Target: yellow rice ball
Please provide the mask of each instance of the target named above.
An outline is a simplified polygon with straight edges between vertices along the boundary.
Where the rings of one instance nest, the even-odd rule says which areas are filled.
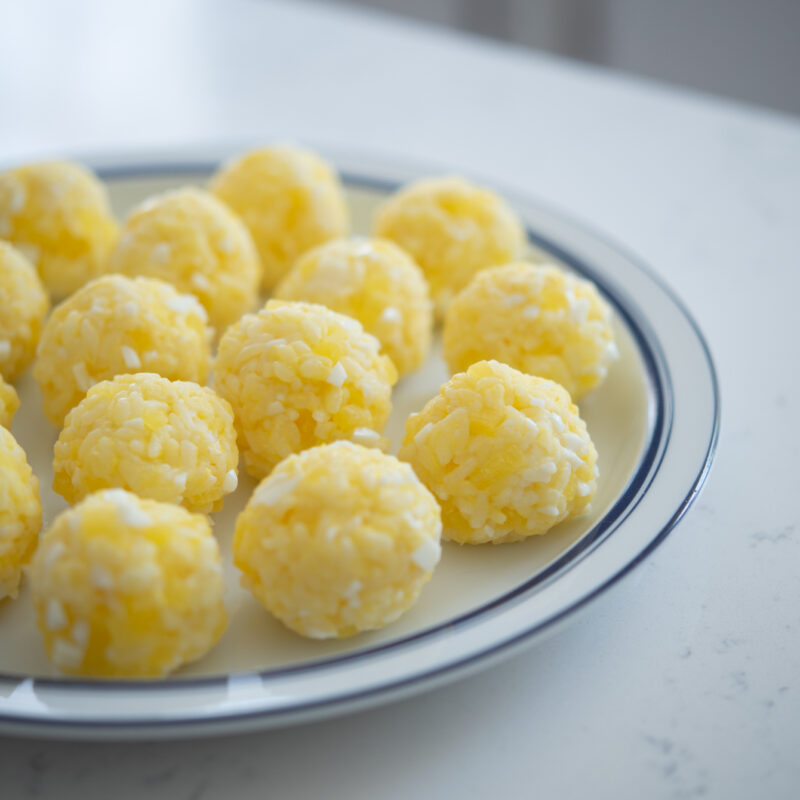
[[[230,324],[254,307],[257,301],[261,275],[260,261],[249,232],[240,219],[212,194],[195,188],[184,188],[149,199],[134,209],[124,224],[118,241],[109,259],[109,271],[160,278],[172,284],[180,291],[194,294],[207,311],[212,326],[220,333]]]
[[[438,504],[407,464],[383,453],[344,441],[316,447],[286,459],[260,484],[237,521],[234,542],[234,562],[243,573],[242,582],[270,612],[293,631],[312,638],[344,637],[384,626],[395,620],[415,602],[440,558],[441,519]]]
[[[44,328],[34,369],[34,375],[42,392],[45,416],[55,427],[60,427],[67,412],[77,405],[92,385],[120,374],[136,372],[154,372],[172,380],[186,380],[204,384],[209,371],[211,334],[205,311],[193,295],[177,293],[171,285],[154,278],[132,278],[109,274],[89,283],[53,311]]]
[[[379,210],[374,225],[375,234],[394,241],[409,254],[422,269],[429,283],[437,315],[441,317],[453,296],[465,286],[479,270],[518,259],[522,256],[526,240],[524,231],[514,211],[495,193],[478,187],[458,177],[441,177],[420,180],[405,187],[388,199]]]
[[[390,358],[381,354],[378,340],[365,332],[359,322],[320,305],[272,300],[257,314],[246,315],[228,329],[221,339],[214,371],[214,389],[233,406],[241,451],[248,471],[255,479],[265,476],[285,457],[313,446],[341,439],[350,439],[379,447],[384,442],[380,435],[391,411],[391,388],[398,378]]]
[[[41,525],[42,511],[39,493],[39,484],[27,461],[26,454],[9,431],[0,426],[0,602],[6,597],[16,597],[21,579],[23,568],[35,550]]]
[[[11,242],[28,257],[35,266],[52,298],[59,299],[66,297],[90,280],[103,273],[108,255],[117,237],[117,224],[112,215],[107,190],[94,174],[81,165],[70,162],[46,162],[27,165],[0,173],[0,237]]]
[[[366,330],[379,340],[384,351],[392,360],[401,376],[417,368],[424,362],[429,350],[432,334],[432,309],[427,283],[420,269],[406,253],[388,240],[354,237],[349,239],[338,239],[319,246],[301,257],[276,289],[275,297],[288,300],[299,300],[323,304],[334,310],[358,319]]]
[[[118,487],[129,490],[141,497],[182,504],[191,511],[207,513],[221,509],[224,495],[234,491],[237,485],[238,452],[232,412],[229,404],[209,389],[190,382],[172,381],[151,373],[131,374],[95,384],[79,404],[69,412],[54,449],[54,489],[72,504],[98,489]]]
[[[482,361],[453,376],[419,413],[409,417],[399,458],[409,462],[424,484],[434,493],[441,505],[445,536],[462,544],[510,542],[545,533],[556,524],[584,512],[595,493],[597,476],[597,453],[578,410],[563,387],[546,379],[527,375],[497,361]]]
[[[222,166],[210,182],[210,189],[242,218],[252,235],[263,266],[263,287],[267,292],[283,277],[298,256],[318,244],[347,233],[349,226],[349,214],[339,179],[333,168],[314,152],[291,146],[272,146],[247,153]]]
[[[33,361],[42,326],[49,307],[48,297],[33,265],[16,249],[6,242],[0,241],[0,375],[13,382]]]
[[[141,499],[121,489],[108,489],[96,493],[58,516],[44,533],[29,571],[37,622],[48,658],[63,672],[74,675],[115,678],[158,678],[206,654],[222,635],[228,621],[223,603],[223,575],[219,549],[207,518],[170,503]]]
[[[0,376],[0,426],[10,429],[11,423],[14,415],[18,409],[20,403],[19,398],[13,386],[5,382],[1,373]]]
[[[618,356],[612,325],[611,308],[590,281],[577,278],[552,265],[537,265],[521,262],[483,271],[454,299],[446,315],[443,336],[444,356],[452,372],[462,371],[479,360],[496,359],[524,372],[555,380],[568,390],[573,400],[577,401],[606,377],[610,365]]]

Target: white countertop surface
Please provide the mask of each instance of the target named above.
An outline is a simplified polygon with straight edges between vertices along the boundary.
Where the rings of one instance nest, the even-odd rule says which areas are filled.
[[[452,35],[326,6],[249,2],[157,5],[74,2],[61,4],[4,3],[0,17],[0,158],[5,164],[52,154],[291,139],[324,146],[395,154],[482,176],[560,207],[626,245],[654,268],[685,301],[706,334],[719,371],[723,402],[722,432],[717,459],[704,493],[680,525],[642,567],[569,626],[527,652],[468,679],[389,706],[287,730],[188,742],[91,744],[0,739],[0,797],[202,799],[207,798],[317,797],[380,798],[438,797],[793,798],[800,796],[800,516],[798,509],[797,342],[794,324],[800,286],[800,121]]]

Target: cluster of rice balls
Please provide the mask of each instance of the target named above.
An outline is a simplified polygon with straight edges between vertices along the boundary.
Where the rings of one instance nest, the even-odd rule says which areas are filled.
[[[148,199],[117,225],[104,186],[93,173],[74,163],[39,163],[0,173],[0,599],[16,596],[25,570],[47,656],[63,673],[101,677],[160,677],[209,652],[227,627],[220,551],[208,518],[239,485],[239,454],[248,473],[260,482],[237,520],[232,553],[244,585],[286,627],[311,638],[345,637],[387,625],[413,605],[441,557],[440,538],[471,544],[511,542],[542,533],[586,510],[596,489],[598,456],[574,401],[602,382],[616,354],[610,309],[593,285],[558,268],[525,261],[525,233],[513,210],[498,195],[457,178],[429,178],[400,189],[379,208],[372,237],[350,235],[346,198],[336,172],[315,153],[287,145],[255,150],[220,167],[207,189],[185,188]],[[9,428],[19,400],[12,384],[32,364],[47,421],[60,430],[53,454],[54,490],[72,505],[43,531],[38,481]],[[398,459],[388,454],[383,430],[392,408],[392,386],[429,357],[435,321],[443,322],[443,354],[453,375],[407,424]]]

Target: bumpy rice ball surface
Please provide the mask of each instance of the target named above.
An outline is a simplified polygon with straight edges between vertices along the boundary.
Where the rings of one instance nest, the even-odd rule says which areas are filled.
[[[446,315],[443,339],[445,358],[452,372],[462,371],[479,360],[496,359],[524,372],[553,380],[564,386],[576,402],[605,379],[610,365],[618,356],[612,325],[612,310],[590,281],[577,278],[552,265],[514,263],[481,272],[454,300]]]
[[[430,492],[421,484],[408,465],[378,451],[343,442],[313,448],[284,460],[258,487],[237,521],[234,543],[235,564],[243,571],[243,582],[272,614],[294,631],[313,638],[343,637],[384,626],[395,620],[414,603],[440,558],[440,509]]]
[[[309,249],[330,239],[346,234],[349,226],[349,215],[342,188],[337,175],[330,165],[313,152],[292,146],[273,146],[249,152],[223,166],[211,180],[210,189],[241,217],[253,236],[263,267],[263,288],[268,291],[285,275],[297,257]]]
[[[19,251],[6,242],[0,241],[0,375],[13,382],[29,365],[33,360],[44,320],[49,308],[48,297],[35,269],[28,259]]]
[[[377,214],[374,227],[376,235],[392,240],[411,255],[423,270],[429,283],[437,314],[440,318],[453,296],[465,286],[479,270],[521,258],[525,243],[524,231],[514,212],[499,196],[457,177],[425,178],[402,189],[386,201]]]
[[[90,280],[104,273],[108,255],[117,237],[117,224],[112,215],[106,189],[92,172],[73,162],[47,162],[28,165],[0,173],[0,237],[8,240],[24,253],[36,267],[52,298],[57,300],[66,297]]]
[[[17,394],[13,386],[5,382],[5,381],[0,373],[0,426],[10,428],[13,417],[19,407],[20,402]]]
[[[223,599],[223,578],[219,550],[207,519],[173,504],[144,500],[118,488],[99,492],[58,516],[44,535],[29,570],[37,622],[48,658],[63,672],[74,675],[115,678],[154,678],[163,676],[186,663],[200,658],[216,643],[227,625]]]
[[[39,484],[27,461],[26,454],[9,431],[0,426],[0,601],[7,597],[16,597],[24,566],[29,560],[35,549],[41,525],[42,511],[39,493]]]
[[[285,457],[313,446],[341,439],[349,439],[379,446],[383,443],[380,435],[391,411],[391,388],[398,376],[390,359],[381,353],[377,339],[364,331],[358,321],[319,305],[272,300],[257,314],[247,315],[228,329],[221,340],[214,371],[214,385],[218,393],[229,401],[234,411],[240,446],[248,472],[257,479],[266,475]]]
[[[552,381],[524,374],[496,361],[485,361],[472,365],[465,373],[455,374],[421,412],[408,418],[400,458],[409,462],[424,484],[433,492],[441,505],[445,536],[459,543],[473,544],[510,542],[545,533],[556,524],[582,513],[588,507],[596,488],[597,454],[585,425],[565,389]]]
[[[204,384],[208,375],[210,356],[210,332],[205,311],[193,295],[179,293],[170,285],[157,279],[109,275],[95,280],[77,292],[53,311],[43,330],[34,375],[42,392],[45,416],[54,426],[60,427],[67,412],[77,405],[92,385],[120,374],[138,372],[154,372],[172,380],[186,380]]]
[[[83,399],[67,416],[54,450],[54,489],[72,504],[98,489],[120,487],[151,499],[182,504],[190,510],[205,513],[221,508],[224,495],[235,490],[237,482],[238,451],[231,407],[212,390],[190,382],[171,381],[150,372],[121,376],[94,385]]]
[[[432,309],[427,283],[420,269],[407,254],[388,240],[355,237],[333,241],[317,247],[300,258],[277,288],[275,294],[278,298],[318,303],[358,319],[367,331],[377,337],[384,351],[392,360],[401,375],[416,369],[424,362],[430,347],[432,332]]]
[[[199,189],[184,188],[148,200],[133,210],[124,224],[117,244],[110,256],[109,271],[133,276],[140,275],[159,278],[171,283],[180,291],[194,294],[207,311],[212,325],[218,333],[256,305],[261,277],[261,266],[250,233],[239,218],[214,196]]]

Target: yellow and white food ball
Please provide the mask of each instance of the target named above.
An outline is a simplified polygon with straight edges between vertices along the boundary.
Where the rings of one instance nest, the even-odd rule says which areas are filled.
[[[268,291],[278,282],[302,253],[323,242],[346,234],[349,226],[349,214],[339,178],[331,166],[315,153],[293,146],[271,146],[247,153],[222,166],[210,182],[210,189],[240,216],[252,235],[262,263],[264,289]]]
[[[441,512],[432,494],[421,484],[410,467],[393,457],[346,441],[316,447],[282,461],[260,484],[237,521],[234,542],[234,562],[243,573],[242,581],[268,610],[292,630],[312,638],[344,637],[388,625],[409,608],[416,600],[440,558]]]
[[[588,507],[597,486],[597,453],[578,410],[563,387],[546,379],[527,375],[497,361],[482,361],[453,376],[421,411],[408,419],[399,458],[409,462],[424,484],[434,493],[441,505],[445,536],[462,544],[510,542],[545,533],[556,524],[582,513]]]
[[[619,356],[612,326],[611,308],[590,281],[577,278],[554,266],[519,262],[483,271],[453,300],[446,315],[443,337],[444,356],[452,372],[464,371],[471,364],[481,360],[495,359],[522,371],[556,381],[568,390],[573,400],[577,401],[606,377],[609,366]]]
[[[39,484],[27,461],[26,454],[9,431],[0,426],[0,602],[6,597],[16,597],[21,579],[23,568],[35,550],[41,525],[42,511],[39,493]]]
[[[172,381],[149,372],[121,376],[95,384],[79,404],[69,412],[54,449],[54,489],[72,504],[98,489],[118,487],[129,490],[141,497],[182,504],[190,510],[207,514],[222,507],[223,497],[237,488],[238,451],[232,411],[229,404],[210,389],[190,382]]]
[[[323,304],[334,310],[358,319],[367,331],[376,337],[402,375],[416,369],[424,362],[430,347],[432,332],[432,309],[427,283],[421,270],[406,253],[388,240],[354,237],[347,239],[338,239],[319,246],[301,257],[276,289],[275,297]]]
[[[45,417],[56,427],[60,427],[67,412],[77,404],[94,383],[125,373],[154,372],[172,380],[186,380],[204,384],[208,375],[210,358],[210,332],[205,311],[193,295],[179,293],[170,285],[158,279],[109,275],[95,280],[81,289],[54,310],[44,328],[33,373],[42,392]]]
[[[381,433],[391,411],[391,388],[397,379],[397,372],[390,359],[381,353],[377,339],[364,331],[359,322],[320,305],[272,300],[257,314],[247,315],[228,329],[221,339],[214,370],[214,387],[233,407],[241,450],[248,472],[256,479],[265,476],[285,457],[313,446],[341,439],[349,439],[368,445],[381,446],[384,442]]]
[[[45,162],[27,165],[0,173],[0,237],[11,242],[28,257],[36,267],[51,297],[57,300],[66,297],[90,280],[103,273],[108,255],[117,237],[117,224],[112,214],[106,189],[93,173],[81,165],[70,162]]]
[[[109,258],[109,271],[133,276],[141,275],[163,279],[181,291],[194,294],[207,311],[212,326],[220,333],[230,324],[255,307],[260,286],[261,268],[258,255],[249,232],[241,220],[223,203],[210,193],[194,188],[183,188],[147,200],[133,210],[123,225],[117,244]]]
[[[49,300],[35,268],[18,250],[6,242],[0,241],[0,375],[12,382],[27,368],[34,358],[44,319],[49,309]]]
[[[518,259],[522,256],[526,241],[524,231],[516,215],[503,199],[494,193],[456,177],[440,177],[420,180],[405,187],[388,199],[379,210],[374,225],[375,235],[392,240],[408,253],[422,269],[429,283],[437,314],[440,318],[453,296],[465,286],[479,270]]]
[[[13,386],[5,382],[1,373],[0,375],[0,426],[10,428],[13,417],[19,407],[20,403],[19,398]]]
[[[121,489],[109,489],[94,494],[58,516],[43,535],[29,571],[37,623],[48,658],[63,672],[74,675],[113,678],[158,678],[204,655],[219,639],[228,623],[223,601],[223,576],[219,549],[207,518],[173,504],[141,499]]]

